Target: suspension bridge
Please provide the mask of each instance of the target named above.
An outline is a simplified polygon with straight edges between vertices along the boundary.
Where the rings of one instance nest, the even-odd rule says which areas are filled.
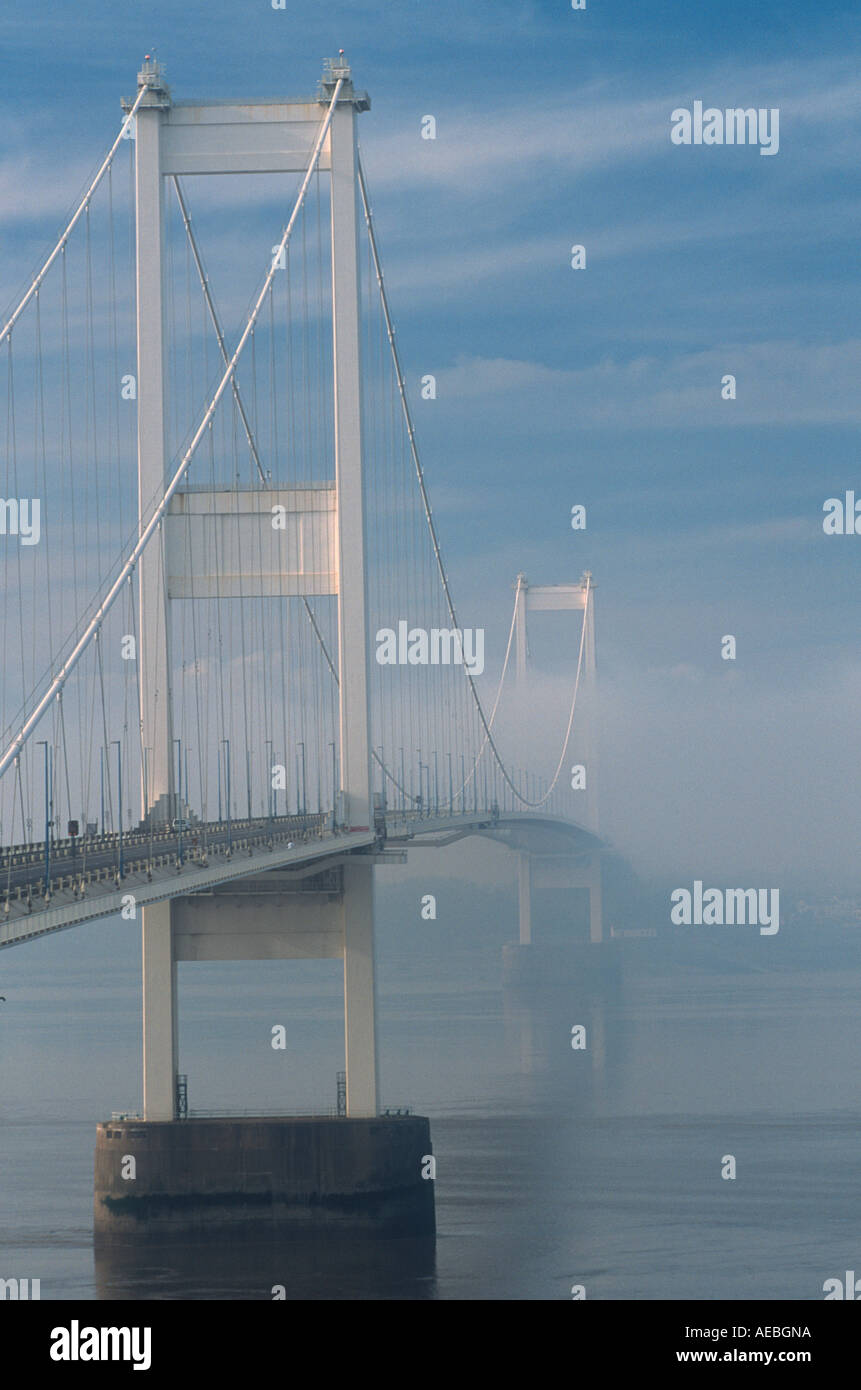
[[[602,941],[594,727],[594,600],[591,574],[570,585],[535,586],[519,575],[494,698],[483,697],[473,630],[460,625],[421,461],[357,135],[358,117],[371,107],[343,56],[327,63],[315,97],[267,102],[177,102],[157,59],[146,57],[117,133],[53,247],[15,300],[1,328],[4,479],[0,521],[3,580],[0,778],[0,948],[114,914],[141,920],[143,945],[143,1122],[173,1123],[178,1117],[176,964],[180,961],[328,957],[344,960],[346,1115],[378,1116],[373,900],[374,868],[479,833],[518,853],[520,946],[529,948],[535,875],[589,890],[589,938]],[[527,614],[569,610],[583,617],[571,654],[570,698],[545,776],[501,739],[501,713],[513,685],[528,712]],[[571,779],[572,750],[579,737],[580,778]]]

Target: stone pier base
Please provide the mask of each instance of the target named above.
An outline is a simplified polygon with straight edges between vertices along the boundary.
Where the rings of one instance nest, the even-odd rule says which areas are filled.
[[[168,1122],[127,1120],[98,1124],[95,1155],[94,1235],[97,1244],[141,1240],[202,1239],[219,1236],[265,1238],[297,1228],[340,1227],[387,1234],[432,1235],[435,1229],[433,1179],[421,1177],[432,1153],[428,1118],[404,1115],[369,1118],[323,1117],[196,1119]]]

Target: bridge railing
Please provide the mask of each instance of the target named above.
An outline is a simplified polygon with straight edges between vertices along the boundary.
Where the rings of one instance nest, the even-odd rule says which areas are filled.
[[[268,843],[319,840],[332,835],[331,818],[326,812],[313,814],[199,823],[190,831],[136,832],[122,838],[122,859],[120,859],[120,834],[101,836],[84,846],[73,840],[66,841],[67,853],[61,853],[61,842],[51,843],[50,873],[43,846],[27,846],[21,855],[9,854],[0,859],[0,913],[7,917],[14,907],[32,913],[39,901],[48,904],[56,894],[70,893],[75,900],[86,897],[89,889],[100,882],[119,884],[130,878],[146,876],[149,881],[156,870],[189,866],[207,867],[211,856],[231,856]],[[55,871],[60,865],[66,866],[61,874]]]

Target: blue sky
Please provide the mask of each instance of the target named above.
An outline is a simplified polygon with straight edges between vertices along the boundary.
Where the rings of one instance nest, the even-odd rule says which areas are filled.
[[[861,407],[857,264],[861,17],[849,5],[628,3],[591,0],[582,14],[566,3],[429,3],[423,0],[332,5],[290,0],[282,12],[264,0],[134,6],[79,0],[75,4],[5,5],[0,24],[4,66],[0,160],[0,301],[10,303],[112,137],[144,51],[157,50],[177,98],[311,94],[325,56],[343,47],[373,102],[360,130],[390,291],[434,504],[465,624],[486,625],[502,653],[514,577],[521,568],[536,582],[568,582],[590,566],[598,587],[599,656],[605,681],[603,807],[609,832],[644,863],[708,853],[722,868],[803,869],[816,882],[855,881],[854,832],[860,808],[851,749],[858,718],[858,537],[824,537],[822,502],[861,485],[856,444]],[[706,105],[780,108],[780,153],[768,159],[749,147],[673,147],[669,113],[698,99]],[[210,254],[227,262],[243,245],[228,210]],[[564,728],[565,697],[550,679],[535,696]],[[567,521],[574,502],[588,506],[587,531],[573,534]],[[422,373],[438,376],[436,401],[417,398]],[[738,636],[737,662],[720,661],[722,634]],[[571,244],[587,246],[587,270],[570,269]],[[723,374],[737,376],[738,399],[720,400]],[[437,117],[437,140],[420,140],[422,115]],[[536,655],[554,656],[536,630]]]

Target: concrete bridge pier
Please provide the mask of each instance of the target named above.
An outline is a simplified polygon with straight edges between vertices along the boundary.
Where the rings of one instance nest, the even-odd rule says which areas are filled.
[[[287,1227],[343,1226],[418,1235],[434,1233],[434,1207],[429,1123],[424,1117],[378,1115],[374,922],[374,855],[341,855],[292,869],[273,870],[216,889],[145,908],[143,923],[143,1021],[144,1117],[99,1125],[96,1150],[95,1231],[98,1242],[202,1237],[227,1228],[261,1237]],[[177,962],[297,959],[342,959],[344,969],[346,1116],[191,1119],[177,1117]]]
[[[166,1121],[175,1119],[176,1101],[176,1080],[178,1069],[177,962],[174,946],[174,899],[142,908],[143,1070],[143,1112],[146,1119]]]
[[[175,899],[143,908],[143,1119],[164,1122],[176,1118],[176,1078],[178,1066],[177,962],[199,960],[342,959],[344,970],[345,1053],[348,1115],[376,1116],[378,1107],[378,1070],[376,1028],[376,978],[374,952],[374,857],[345,855],[324,861],[326,865],[271,871],[213,891]]]
[[[503,948],[503,972],[505,985],[584,982],[613,982],[618,974],[618,961],[614,943],[604,941],[602,907],[601,861],[599,852],[541,854],[535,851],[518,850],[518,892],[519,942]],[[588,902],[583,913],[583,894],[588,894]],[[581,920],[572,922],[578,906]]]
[[[343,867],[344,883],[342,906],[347,1114],[359,1116],[376,1116],[378,1107],[378,1055],[376,1031],[377,1004],[374,947],[374,872],[372,859],[355,857],[347,860]]]

